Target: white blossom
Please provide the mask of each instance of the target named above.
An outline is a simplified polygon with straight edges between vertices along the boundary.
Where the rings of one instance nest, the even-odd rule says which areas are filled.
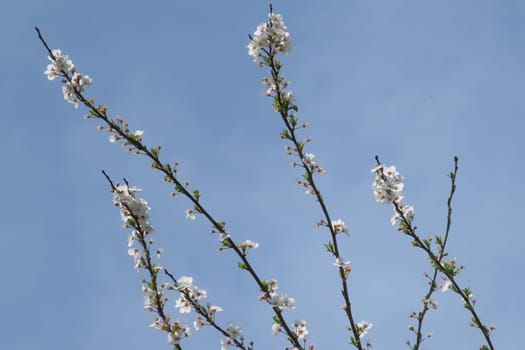
[[[402,195],[402,191],[404,186],[403,182],[404,178],[396,171],[396,167],[394,166],[387,167],[382,165],[378,165],[371,170],[375,175],[373,182],[374,194],[376,201],[383,203],[390,203],[399,201]]]
[[[361,338],[366,335],[368,331],[372,328],[373,324],[369,322],[365,321],[360,321],[362,322],[358,322],[356,326],[357,327],[357,331],[359,335],[360,339]]]
[[[245,254],[248,249],[252,249],[258,248],[259,244],[250,240],[246,240],[242,242],[241,241],[238,245],[238,248],[242,250]]]
[[[128,249],[128,255],[132,256],[134,261],[134,267],[135,269],[139,269],[142,265],[142,258],[140,254],[140,252],[138,248],[137,248],[132,247]]]
[[[149,222],[149,215],[148,213],[149,209],[148,204],[143,198],[135,198],[134,193],[141,190],[135,187],[129,187],[126,185],[117,185],[113,193],[113,203],[121,208],[121,217],[126,226],[130,221],[134,223],[136,228],[147,234],[155,231]],[[138,221],[135,223],[135,219]]]
[[[442,292],[446,292],[452,285],[452,283],[449,279],[445,279],[442,284],[441,287]]]
[[[298,338],[304,341],[305,340],[308,333],[308,331],[306,327],[306,321],[302,320],[297,320],[299,321],[295,321],[292,326],[293,328],[294,333],[296,334]]]
[[[281,327],[280,323],[273,323],[272,326],[272,333],[273,335],[277,335],[280,331]]]
[[[250,37],[250,41],[247,46],[248,50],[248,54],[254,58],[254,62],[261,64],[260,58],[262,50],[273,50],[275,54],[280,52],[287,53],[291,50],[291,39],[283,20],[283,17],[279,14],[270,13],[268,21],[261,23],[257,26],[256,31]]]
[[[335,266],[340,267],[346,267],[350,266],[350,261],[345,261],[342,257],[338,257],[334,263]]]
[[[272,306],[278,307],[282,310],[286,308],[294,308],[295,306],[295,299],[287,296],[286,294],[275,294],[277,293],[270,295],[270,299],[269,301]]]
[[[193,220],[197,219],[196,218],[194,211],[192,209],[188,209],[185,211],[186,217],[187,218]]]
[[[76,94],[82,94],[86,85],[91,85],[93,81],[88,75],[83,75],[77,72],[74,65],[67,55],[63,54],[60,49],[52,50],[52,55],[47,56],[51,62],[44,73],[46,74],[49,80],[53,80],[58,76],[64,77],[62,91],[65,99],[69,102],[75,105],[77,109],[79,100]]]
[[[180,291],[180,290],[184,290],[192,287],[193,285],[193,278],[191,277],[185,276],[181,276],[181,278],[177,279],[176,284],[177,289]]]
[[[225,350],[229,348],[229,347],[232,343],[232,342],[231,338],[224,338],[222,339],[221,340],[221,350]]]
[[[200,330],[200,329],[204,324],[204,320],[201,316],[197,316],[194,322],[193,323],[194,327],[196,330]]]
[[[184,295],[181,295],[176,301],[175,307],[178,308],[180,313],[190,313],[192,304],[187,299]]]
[[[179,344],[181,339],[185,337],[188,337],[191,333],[191,331],[189,327],[185,325],[181,325],[178,321],[174,322],[174,323],[170,332],[168,332],[168,343],[174,345],[175,345]]]
[[[404,178],[400,175],[395,166],[385,166],[381,164],[373,168],[372,171],[375,175],[373,181],[373,187],[375,200],[382,203],[389,203],[394,204],[394,213],[391,218],[392,225],[394,225],[404,217],[409,223],[413,221],[415,217],[415,212],[413,207],[406,204],[403,201]]]
[[[337,233],[339,232],[343,232],[348,234],[348,229],[345,223],[345,222],[340,219],[336,220],[333,220],[332,222],[332,226],[333,230]]]
[[[237,326],[235,326],[232,324],[228,324],[226,331],[232,339],[241,339],[242,337],[242,332],[241,327]]]
[[[156,298],[156,292],[150,288],[143,285],[142,290],[145,295],[144,296],[144,308],[149,312],[153,311],[153,307],[157,305]]]

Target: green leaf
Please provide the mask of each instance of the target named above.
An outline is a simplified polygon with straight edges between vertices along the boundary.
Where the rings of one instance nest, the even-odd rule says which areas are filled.
[[[297,124],[297,118],[294,116],[292,114],[289,118],[291,126],[295,128]]]
[[[324,244],[325,247],[327,252],[333,253],[334,252],[334,248],[332,242],[329,242]]]
[[[238,267],[244,270],[245,268],[246,270],[246,264],[243,262],[238,262]]]
[[[150,149],[151,153],[153,153],[157,158],[160,151],[160,147],[155,147]]]

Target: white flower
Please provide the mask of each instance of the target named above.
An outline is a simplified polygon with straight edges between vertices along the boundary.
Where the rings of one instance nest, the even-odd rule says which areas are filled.
[[[403,194],[404,184],[402,181],[405,179],[400,175],[395,166],[390,166],[378,165],[371,170],[375,175],[373,182],[373,188],[376,201],[383,203],[394,203],[402,214],[402,216],[395,207],[394,208],[394,213],[391,218],[392,225],[395,225],[398,220],[402,220],[403,217],[410,223],[415,219],[415,212],[413,207],[403,203]]]
[[[147,212],[149,211],[148,203],[143,198],[134,198],[134,193],[140,190],[140,189],[133,187],[130,188],[126,185],[117,185],[113,193],[113,203],[121,208],[121,217],[126,227],[129,225],[141,230],[146,234],[154,231],[154,229],[149,222],[149,216]],[[133,222],[135,224],[129,224],[129,222]],[[135,219],[139,220],[135,223]]]
[[[306,327],[306,321],[302,320],[298,320],[293,323],[293,329],[298,338],[304,341],[305,339],[306,341],[306,336],[308,333],[308,331]]]
[[[231,345],[232,341],[230,338],[224,338],[222,339],[221,340],[221,350],[226,350]]]
[[[303,161],[308,165],[314,165],[316,164],[314,160],[315,159],[315,155],[310,153],[306,153],[303,158]]]
[[[371,170],[375,175],[373,182],[374,195],[377,202],[386,203],[398,202],[400,199],[404,185],[402,181],[404,179],[397,171],[395,166],[386,167],[382,165],[378,165]]]
[[[273,323],[272,326],[272,333],[273,335],[277,335],[280,332],[281,326],[279,323]]]
[[[177,279],[177,281],[176,286],[179,291],[187,289],[192,287],[193,285],[193,278],[191,277],[185,276],[181,276],[181,278]]]
[[[245,240],[247,241],[240,242],[237,247],[243,251],[243,253],[246,253],[247,250],[252,248],[254,249],[258,247],[259,245],[259,243],[254,242],[250,240]]]
[[[334,265],[338,267],[345,267],[350,266],[350,261],[343,261],[345,260],[341,257],[337,257],[335,262]]]
[[[204,325],[204,319],[202,317],[198,316],[197,316],[193,324],[195,329],[198,330]]]
[[[272,306],[278,307],[282,310],[289,307],[290,308],[294,308],[295,306],[295,299],[289,297],[285,294],[272,294],[269,301]]]
[[[333,230],[337,233],[339,232],[343,232],[348,234],[348,229],[345,223],[345,222],[340,219],[336,220],[333,220],[332,222],[332,226]]]
[[[400,209],[404,217],[409,223],[413,221],[415,217],[415,215],[414,208],[405,204],[402,202],[398,202],[397,204],[399,209]],[[397,221],[402,219],[402,217],[394,207],[394,213],[391,218],[391,225],[395,225]]]
[[[361,338],[367,334],[368,330],[369,330],[372,328],[373,324],[366,321],[360,321],[362,322],[358,322],[356,326],[357,326],[357,330],[359,335],[359,338]]]
[[[84,86],[92,84],[92,80],[88,75],[84,75],[77,73],[74,65],[67,55],[62,54],[61,49],[56,49],[47,57],[51,62],[44,73],[46,74],[49,80],[53,80],[59,75],[65,78],[63,81],[64,85],[62,89],[64,95],[64,99],[73,104],[78,108],[78,101],[77,94],[82,94],[84,90]]]
[[[156,306],[156,292],[150,288],[143,285],[142,289],[145,295],[144,296],[144,308],[149,312],[153,311],[153,306]]]
[[[448,279],[446,279],[443,283],[441,287],[442,292],[446,292],[452,285],[452,282]]]
[[[162,324],[159,318],[157,316],[152,323],[151,325],[150,323],[150,327],[160,330],[162,329]]]
[[[142,263],[142,261],[139,249],[137,248],[132,247],[128,249],[128,255],[132,256],[134,261],[134,267],[135,269],[139,269],[141,267]]]
[[[185,211],[186,217],[187,218],[193,220],[195,220],[196,217],[194,211],[192,209],[188,209]]]
[[[67,55],[62,54],[61,49],[52,50],[52,55],[54,56],[54,60],[49,54],[48,58],[52,63],[47,66],[45,73],[48,77],[49,80],[53,80],[62,72],[66,73],[71,71],[74,69],[74,65]]]
[[[171,344],[175,345],[179,344],[179,343],[182,338],[190,336],[191,332],[190,328],[186,325],[182,325],[177,321],[175,321],[172,326],[170,332],[168,332],[168,343]]]
[[[209,305],[208,308],[208,314],[212,317],[216,312],[220,312],[224,310],[219,306],[211,305]]]
[[[179,338],[174,334],[172,332],[168,332],[168,336],[167,334],[168,339],[168,343],[174,345],[179,344],[180,338]]]
[[[228,324],[227,328],[226,330],[230,337],[230,338],[235,339],[241,339],[242,337],[242,332],[241,327],[232,325],[233,324]]]
[[[291,47],[291,43],[290,36],[284,23],[282,16],[279,14],[270,13],[268,21],[258,25],[254,34],[250,36],[250,41],[247,46],[248,50],[248,54],[254,58],[254,62],[261,64],[260,58],[261,56],[261,51],[271,49],[275,53],[281,52],[286,53],[290,51]]]
[[[175,307],[178,308],[180,313],[190,313],[192,304],[188,301],[184,295],[181,295],[176,301]]]

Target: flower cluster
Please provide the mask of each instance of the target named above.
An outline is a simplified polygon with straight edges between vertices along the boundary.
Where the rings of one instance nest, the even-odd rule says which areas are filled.
[[[175,307],[178,308],[180,313],[189,313],[191,310],[191,306],[197,301],[207,296],[206,290],[200,289],[197,286],[193,285],[193,277],[183,276],[177,280],[176,289],[181,293],[179,298],[177,299]]]
[[[408,223],[412,222],[415,216],[414,208],[412,206],[406,205],[403,201],[404,178],[400,175],[395,166],[386,166],[379,164],[371,170],[375,175],[373,181],[374,198],[381,203],[390,203],[394,204],[394,213],[391,219],[392,226],[399,220],[406,219]]]
[[[61,81],[65,84],[62,89],[64,95],[64,99],[73,104],[78,108],[78,101],[77,94],[81,94],[84,90],[84,86],[92,84],[92,79],[87,75],[83,75],[77,72],[74,65],[67,55],[63,54],[60,49],[51,50],[51,54],[47,57],[51,62],[44,73],[46,74],[49,80],[54,80],[58,75],[65,78]]]
[[[193,307],[200,315],[197,316],[193,324],[195,329],[199,330],[203,325],[207,324],[207,320],[213,320],[216,312],[224,311],[221,307],[209,304],[205,307],[200,305],[199,300],[207,297],[207,293],[206,290],[201,289],[194,285],[192,277],[184,276],[176,280],[176,286],[173,288],[180,292],[180,296],[176,301],[175,307],[178,308],[180,313],[190,313]],[[206,319],[202,317],[200,317],[205,315]]]
[[[221,350],[225,350],[235,341],[237,341],[243,344],[244,338],[242,331],[240,326],[235,326],[232,324],[228,324],[226,331],[230,337],[224,338],[221,341]]]
[[[263,94],[265,96],[278,96],[279,104],[274,103],[273,107],[274,111],[279,112],[282,110],[286,110],[287,111],[291,109],[295,110],[298,107],[294,104],[295,100],[295,97],[292,91],[288,91],[284,90],[289,86],[289,81],[285,79],[283,75],[273,76],[273,80],[268,77],[262,78],[262,83],[266,89]]]
[[[149,211],[148,203],[144,199],[135,197],[135,193],[141,190],[135,187],[130,187],[126,184],[122,185],[118,184],[113,192],[113,203],[121,208],[121,216],[125,227],[133,227],[141,231],[146,234],[151,233],[155,230],[150,223],[148,211]],[[129,247],[131,247],[134,239],[136,239],[136,230],[129,236]]]
[[[308,331],[306,327],[306,321],[302,320],[297,320],[292,325],[294,333],[296,334],[298,338],[304,341],[306,340],[306,337],[308,333]]]
[[[304,180],[297,180],[296,182],[300,185],[306,189],[305,192],[306,194],[315,195],[315,190],[312,185],[310,180],[311,176],[310,172],[311,173],[317,173],[321,175],[325,173],[325,169],[318,165],[318,164],[315,160],[315,155],[311,153],[305,153],[302,157],[303,166],[294,162],[292,164],[293,167],[300,165],[307,171],[303,175]],[[292,151],[287,149],[287,153]],[[309,138],[307,142],[309,142]],[[344,221],[342,224],[344,225]]]
[[[303,157],[303,161],[306,166],[314,173],[324,174],[325,173],[325,169],[320,166],[314,161],[315,157],[315,155],[310,153],[306,153]]]
[[[274,54],[279,52],[286,53],[290,51],[291,47],[291,41],[290,36],[284,23],[282,15],[270,12],[268,21],[259,24],[254,34],[250,36],[250,41],[247,46],[249,55],[253,57],[255,62],[262,65],[262,61],[260,61],[261,51],[269,55],[270,53]]]
[[[151,234],[154,230],[149,221],[149,208],[147,202],[141,198],[136,198],[135,193],[141,190],[135,187],[130,187],[127,183],[123,185],[118,184],[113,187],[113,203],[121,208],[121,216],[125,226],[134,228],[128,239],[128,253],[134,258],[134,269],[143,268],[149,272],[151,280],[142,279],[142,290],[144,294],[144,308],[150,312],[156,312],[158,316],[153,321],[150,327],[167,332],[167,340],[169,344],[178,345],[181,339],[190,336],[191,332],[190,328],[186,325],[181,324],[178,320],[170,323],[170,317],[166,315],[164,307],[169,299],[164,290],[176,289],[170,284],[164,281],[159,285],[157,281],[157,274],[163,268],[151,262],[150,246],[153,242],[152,238],[146,239],[146,235]],[[192,279],[188,277],[183,277],[178,284],[192,291],[187,293],[198,299],[206,296],[206,292],[192,286]],[[180,297],[176,304],[182,314],[192,308],[183,302]],[[163,252],[163,248],[157,248],[157,258]],[[132,245],[137,240],[142,250]]]
[[[171,327],[171,329],[168,333],[168,343],[173,345],[177,345],[179,344],[181,339],[190,336],[191,332],[190,328],[186,325],[182,325],[177,321],[175,321]]]

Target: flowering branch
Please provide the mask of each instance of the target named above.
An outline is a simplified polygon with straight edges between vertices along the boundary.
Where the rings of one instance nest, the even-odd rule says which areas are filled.
[[[154,241],[150,238],[146,237],[155,231],[150,224],[149,219],[147,202],[140,198],[135,198],[135,192],[139,190],[133,187],[129,187],[127,182],[123,185],[115,185],[108,175],[102,171],[110,185],[113,193],[113,200],[115,205],[121,207],[121,214],[125,227],[131,227],[133,230],[129,237],[128,244],[128,252],[134,259],[134,267],[138,269],[142,268],[148,271],[150,281],[143,280],[143,291],[145,294],[144,304],[146,310],[156,312],[159,317],[155,319],[152,325],[156,328],[167,332],[168,336],[168,343],[173,344],[177,350],[182,349],[179,343],[181,338],[189,336],[190,332],[188,326],[182,326],[177,320],[170,325],[170,317],[165,314],[164,307],[168,299],[163,293],[166,284],[159,285],[157,279],[158,273],[162,268],[152,262],[150,247]],[[133,241],[138,241],[140,248],[132,247]],[[159,256],[161,251],[159,248],[158,254]]]
[[[276,283],[275,288],[271,290],[269,281],[262,280],[258,275],[247,258],[247,250],[250,246],[242,243],[238,244],[232,239],[230,234],[225,229],[225,222],[216,220],[205,208],[200,202],[200,192],[196,190],[191,191],[187,188],[188,182],[183,183],[176,176],[178,162],[173,166],[160,160],[159,155],[161,146],[149,148],[142,143],[143,131],[130,132],[128,124],[119,116],[112,120],[107,114],[107,107],[103,105],[95,105],[94,100],[85,98],[83,94],[83,83],[79,83],[74,79],[77,75],[75,68],[68,56],[62,54],[60,50],[51,50],[41,34],[39,29],[35,28],[41,41],[47,50],[51,63],[45,73],[51,81],[58,76],[64,77],[62,81],[65,85],[63,91],[65,99],[77,106],[79,101],[89,109],[89,114],[85,117],[102,120],[106,125],[105,129],[112,134],[110,138],[111,143],[121,139],[123,145],[131,152],[144,155],[151,160],[151,167],[163,173],[165,181],[174,185],[175,191],[172,195],[179,193],[188,198],[193,205],[193,209],[186,211],[187,217],[194,218],[195,212],[204,215],[212,225],[212,233],[219,232],[222,246],[219,250],[232,249],[241,260],[238,265],[242,269],[248,271],[264,295],[259,300],[265,300],[271,307],[275,315],[274,320],[287,336],[291,345],[299,350],[305,350],[299,341],[300,338],[298,332],[289,326],[283,315],[283,309],[295,306],[295,300],[285,295],[275,293]],[[92,80],[80,75],[79,82],[88,81],[90,85]],[[105,127],[98,127],[100,131]]]
[[[459,294],[464,303],[464,307],[469,310],[472,316],[470,323],[471,326],[479,328],[488,345],[484,345],[480,348],[484,350],[488,349],[495,350],[490,337],[490,333],[495,329],[492,325],[488,327],[482,323],[474,308],[475,300],[469,287],[461,289],[455,278],[459,272],[463,269],[463,266],[457,266],[454,258],[447,262],[443,262],[442,258],[447,255],[444,250],[451,223],[451,204],[452,196],[455,191],[455,178],[457,170],[457,156],[455,159],[455,168],[454,172],[448,175],[452,178],[452,188],[448,203],[449,209],[447,217],[447,224],[445,240],[442,240],[438,235],[435,242],[438,246],[438,254],[436,255],[431,248],[431,239],[421,239],[416,233],[416,227],[412,225],[414,218],[414,211],[413,207],[406,205],[403,201],[402,191],[404,186],[402,182],[403,178],[396,170],[394,166],[386,167],[381,164],[378,156],[374,157],[377,165],[371,170],[376,174],[373,183],[376,200],[383,203],[391,203],[394,208],[394,214],[391,220],[392,224],[399,223],[398,230],[412,238],[412,245],[422,249],[428,256],[433,267],[446,276],[447,280],[444,286],[444,290],[451,288],[455,293]]]
[[[439,270],[436,266],[434,269],[432,277],[427,274],[424,275],[429,281],[429,288],[422,301],[423,307],[418,313],[412,312],[410,317],[417,319],[417,331],[411,325],[409,328],[415,335],[416,339],[413,347],[407,339],[407,345],[414,350],[418,350],[422,342],[431,336],[431,332],[427,334],[426,338],[423,338],[422,333],[422,325],[427,312],[431,307],[437,305],[433,303],[431,298],[434,292],[438,288],[436,283]],[[436,240],[440,246],[439,249],[438,259],[440,263],[445,255],[445,249],[451,227],[452,207],[452,201],[456,188],[455,180],[456,181],[458,166],[458,158],[454,156],[454,170],[448,174],[451,181],[451,188],[449,196],[447,200],[447,216],[445,234],[442,240],[440,236],[436,236]],[[446,286],[448,284],[444,284],[442,288]]]
[[[232,344],[238,348],[244,350],[253,350],[253,345],[252,341],[248,347],[244,343],[244,338],[239,328],[230,324],[226,329],[215,322],[215,313],[222,310],[222,308],[208,304],[206,308],[198,302],[192,289],[191,280],[188,285],[188,278],[182,278],[178,280],[166,269],[164,269],[164,273],[171,279],[175,286],[175,288],[179,290],[184,297],[178,300],[184,299],[180,302],[181,312],[183,312],[183,308],[188,308],[188,302],[199,315],[194,322],[194,326],[198,331],[203,325],[208,324],[211,326],[225,337],[221,342],[224,348],[225,347]]]
[[[290,37],[281,15],[273,13],[271,5],[268,21],[260,24],[254,34],[250,36],[250,41],[248,45],[249,54],[254,57],[254,61],[260,66],[269,66],[272,78],[264,77],[263,82],[267,89],[264,95],[272,97],[274,101],[273,106],[274,110],[279,113],[285,126],[281,133],[281,137],[291,142],[292,146],[287,146],[286,150],[289,155],[295,154],[301,163],[294,162],[293,167],[298,165],[304,169],[303,179],[297,182],[307,189],[305,193],[314,195],[321,208],[324,218],[317,222],[318,226],[326,226],[329,230],[331,239],[325,246],[328,252],[335,257],[335,264],[338,268],[341,281],[341,291],[344,301],[344,310],[350,324],[349,328],[352,332],[351,343],[359,350],[363,349],[360,339],[372,325],[367,322],[356,323],[352,312],[347,281],[348,275],[351,270],[350,263],[345,261],[340,253],[337,234],[341,232],[348,232],[345,223],[341,220],[332,220],[323,197],[314,180],[314,173],[324,174],[325,170],[314,161],[315,155],[304,152],[304,145],[312,140],[309,136],[305,141],[301,141],[297,138],[296,131],[307,127],[306,124],[299,125],[296,113],[299,107],[295,104],[293,92],[286,90],[288,82],[281,73],[282,65],[276,57],[279,53],[286,53],[290,50],[291,44]]]

